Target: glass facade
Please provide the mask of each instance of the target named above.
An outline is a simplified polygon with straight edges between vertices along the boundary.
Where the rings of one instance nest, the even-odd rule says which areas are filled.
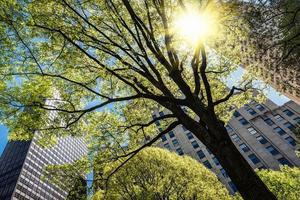
[[[66,198],[68,194],[68,188],[59,188],[45,179],[42,178],[44,168],[48,165],[71,163],[80,158],[87,153],[87,148],[83,138],[76,138],[68,137],[59,139],[57,144],[50,148],[43,148],[37,145],[37,140],[38,134],[36,134],[33,140],[28,142],[9,142],[0,160],[0,200],[12,199],[16,200],[31,199],[47,200],[52,199],[56,199],[61,200]]]

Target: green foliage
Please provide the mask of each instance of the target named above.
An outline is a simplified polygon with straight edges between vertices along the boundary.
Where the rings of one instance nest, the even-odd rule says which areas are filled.
[[[96,193],[93,200],[108,199],[147,199],[151,200],[167,198],[168,199],[230,199],[228,192],[222,185],[214,174],[196,161],[189,157],[181,157],[174,153],[158,148],[146,148],[131,160],[120,170],[111,176],[110,180],[107,185],[107,191],[102,190]],[[104,169],[104,174],[109,173],[121,162],[116,162]]]
[[[27,1],[22,4],[16,1],[6,1],[1,5],[1,9],[6,11],[0,16],[1,28],[1,44],[5,50],[0,62],[2,66],[0,70],[1,80],[1,122],[9,127],[11,139],[30,139],[35,130],[41,130],[46,138],[68,135],[76,135],[99,130],[97,126],[86,127],[84,121],[102,121],[89,112],[97,111],[96,107],[87,112],[86,108],[103,103],[109,98],[114,98],[135,95],[135,90],[118,77],[125,79],[130,83],[136,84],[136,87],[142,86],[155,95],[162,95],[162,91],[137,71],[143,69],[141,63],[153,74],[150,67],[154,65],[160,74],[162,83],[177,98],[182,98],[182,92],[179,87],[170,76],[163,63],[148,46],[145,39],[137,41],[137,37],[141,37],[141,32],[137,30],[124,4],[120,0],[106,1],[85,1],[81,4],[77,1],[42,1]],[[214,100],[221,99],[229,93],[225,83],[226,78],[238,65],[241,55],[239,40],[247,37],[248,28],[244,26],[234,4],[219,5],[212,2],[203,0],[203,2],[189,1],[185,3],[194,5],[199,11],[204,10],[207,6],[213,8],[218,17],[219,29],[217,36],[205,41],[208,48],[208,71],[216,71],[220,73],[206,73],[212,88],[211,92]],[[125,125],[137,122],[150,121],[152,108],[163,108],[160,104],[148,98],[128,100],[127,105],[115,103],[114,113]],[[161,40],[165,33],[163,27],[162,21],[154,3],[131,1],[131,6],[147,27],[151,26],[154,41],[164,57],[168,58],[166,46]],[[190,65],[195,49],[172,31],[172,47],[177,54],[182,66],[182,77],[192,90],[195,86],[194,79]],[[230,107],[233,103],[238,107],[244,104],[252,95],[251,89],[246,92],[234,96],[225,103],[219,104],[216,108],[216,112],[221,119],[228,120],[231,114]],[[164,5],[168,24],[172,26],[174,15],[180,10],[179,3],[167,0]],[[49,109],[46,99],[53,99],[54,93],[58,93],[57,103]],[[49,121],[52,110],[56,110],[56,120]],[[150,127],[145,131],[149,135],[153,135],[154,131]],[[246,83],[242,82],[236,85],[244,88]],[[201,89],[204,96],[206,92],[202,83]],[[126,24],[119,20],[118,16],[122,16]],[[203,105],[207,105],[207,99],[203,98]],[[166,120],[165,125],[169,124],[173,120]],[[148,13],[152,23],[148,20]],[[191,116],[196,116],[192,111]]]
[[[266,184],[269,188],[276,196],[279,200],[298,200],[300,195],[300,169],[295,167],[291,168],[287,166],[282,166],[284,167],[281,167],[280,171],[268,170],[262,170],[258,171],[258,173],[261,178]]]

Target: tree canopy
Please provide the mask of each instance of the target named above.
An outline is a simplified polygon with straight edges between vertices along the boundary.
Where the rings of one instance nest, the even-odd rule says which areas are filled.
[[[287,166],[283,166],[279,171],[269,170],[262,170],[258,171],[258,174],[267,185],[270,189],[277,197],[280,200],[295,200],[299,199],[300,193],[300,169],[295,167],[291,168]]]
[[[227,191],[217,179],[215,175],[197,161],[187,156],[181,157],[176,154],[163,149],[150,147],[143,150],[135,157],[131,160],[121,169],[117,173],[112,176],[106,191],[102,190],[95,193],[93,200],[108,199],[143,199],[147,200],[164,199],[201,199],[205,200],[212,199],[222,199],[227,200],[231,199]],[[104,169],[104,173],[109,173],[117,162]]]
[[[245,198],[263,195],[265,199],[275,199],[233,144],[224,126],[233,110],[253,98],[253,89],[251,77],[246,77],[228,89],[226,79],[238,66],[242,57],[251,51],[251,46],[245,51],[241,51],[241,42],[248,37],[249,28],[243,19],[235,1],[221,1],[141,0],[134,1],[124,0],[91,0],[87,1],[69,0],[42,0],[28,1],[6,0],[1,2],[0,25],[1,64],[0,71],[1,76],[0,91],[1,121],[9,127],[11,139],[30,139],[36,130],[41,133],[44,144],[66,135],[85,136],[90,143],[91,149],[103,152],[104,158],[110,159],[127,158],[123,164],[132,158],[142,149],[153,144],[163,135],[179,125],[185,126],[213,152]],[[176,27],[177,17],[194,10],[198,13],[204,14],[209,13],[210,18],[215,24],[214,32],[207,37],[192,41],[180,34],[181,30]],[[152,119],[153,109],[168,110],[169,114]],[[160,132],[154,125],[159,120],[162,125]]]

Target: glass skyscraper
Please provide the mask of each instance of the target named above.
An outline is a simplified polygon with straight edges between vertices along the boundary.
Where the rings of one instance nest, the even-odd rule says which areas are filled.
[[[68,188],[59,188],[42,177],[44,167],[48,165],[71,163],[87,154],[87,147],[83,138],[78,138],[68,137],[59,139],[56,145],[50,148],[43,148],[37,145],[37,135],[30,141],[12,141],[8,143],[0,159],[0,200],[8,200],[12,199],[17,200],[51,200],[61,200],[66,198],[68,194]]]

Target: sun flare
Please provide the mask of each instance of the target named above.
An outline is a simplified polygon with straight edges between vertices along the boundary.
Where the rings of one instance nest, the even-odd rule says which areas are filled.
[[[215,16],[209,13],[201,13],[193,11],[192,12],[184,13],[176,17],[175,22],[175,26],[176,32],[182,36],[185,39],[193,43],[195,43],[199,41],[200,40],[205,40],[215,34],[217,30],[216,29],[216,21]]]

